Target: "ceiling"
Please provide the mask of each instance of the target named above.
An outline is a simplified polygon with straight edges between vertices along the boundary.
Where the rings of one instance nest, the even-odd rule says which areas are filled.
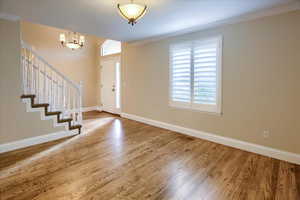
[[[235,17],[277,6],[281,6],[295,2],[299,0],[135,0],[134,2],[144,3],[148,5],[149,11],[135,26],[128,25],[126,21],[118,15],[116,7],[117,3],[122,3],[129,2],[129,0],[0,0],[0,14],[5,15],[22,17],[20,19],[32,22],[56,27],[112,39],[124,41],[133,41],[140,40],[196,28],[201,28],[209,24]]]

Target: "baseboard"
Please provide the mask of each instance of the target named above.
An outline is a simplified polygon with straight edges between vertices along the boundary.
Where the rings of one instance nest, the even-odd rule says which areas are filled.
[[[100,106],[94,106],[90,107],[84,107],[82,108],[82,112],[97,111],[102,111],[102,107]]]
[[[11,151],[27,147],[31,146],[48,142],[60,139],[66,137],[73,136],[78,134],[77,131],[59,131],[61,132],[57,132],[41,136],[39,136],[28,138],[21,140],[16,141],[9,143],[4,144],[0,144],[0,153],[8,152]]]
[[[300,155],[293,153],[280,150],[251,143],[235,139],[219,136],[214,134],[192,129],[187,128],[167,123],[146,118],[126,113],[121,113],[121,117],[137,121],[154,126],[170,130],[176,132],[191,136],[202,139],[217,143],[236,148],[250,152],[270,157],[277,159],[282,160],[300,165]]]

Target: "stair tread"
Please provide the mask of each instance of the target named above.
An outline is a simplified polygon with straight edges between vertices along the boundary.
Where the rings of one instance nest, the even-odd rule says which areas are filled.
[[[36,95],[21,95],[21,98],[35,98]]]
[[[62,113],[63,112],[57,111],[55,112],[47,112],[46,115],[58,115]]]
[[[63,119],[59,119],[58,122],[67,122],[72,121],[72,118],[67,118]]]
[[[34,104],[32,105],[33,109],[35,107],[48,107],[50,105],[48,104]]]
[[[83,127],[80,125],[74,125],[69,127],[71,128],[69,129],[75,129]]]

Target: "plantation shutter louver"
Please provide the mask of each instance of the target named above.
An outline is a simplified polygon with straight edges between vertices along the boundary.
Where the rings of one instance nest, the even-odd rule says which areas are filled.
[[[222,37],[201,41],[195,41],[183,44],[172,46],[170,50],[171,84],[171,93],[170,104],[174,106],[184,107],[197,109],[202,111],[215,112],[220,112],[221,70],[221,57]]]
[[[183,45],[185,46],[180,46],[172,48],[171,51],[171,64],[172,68],[171,77],[171,82],[172,100],[175,102],[181,103],[182,105],[191,103],[191,48],[187,45]]]

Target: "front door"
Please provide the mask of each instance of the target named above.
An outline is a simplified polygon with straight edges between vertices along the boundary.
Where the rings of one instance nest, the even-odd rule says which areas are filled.
[[[101,61],[101,94],[102,110],[108,112],[118,114],[120,114],[120,61],[119,57],[115,58],[111,58]]]

